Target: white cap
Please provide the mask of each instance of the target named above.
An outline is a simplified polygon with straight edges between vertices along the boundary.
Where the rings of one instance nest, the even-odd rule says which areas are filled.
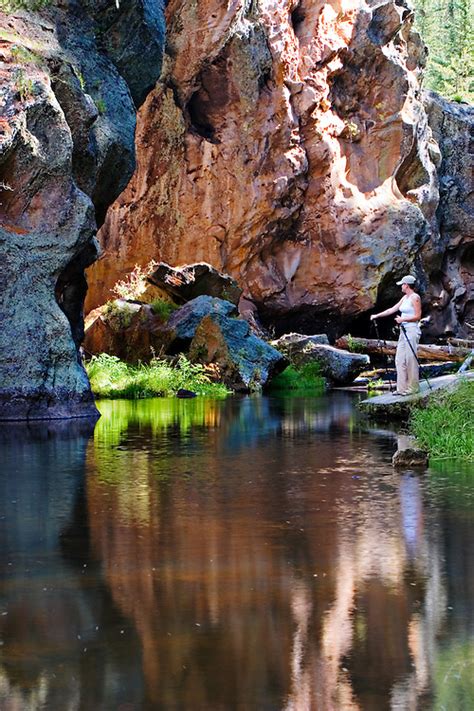
[[[399,281],[395,283],[400,286],[400,285],[407,284],[412,285],[416,282],[416,278],[411,275],[407,275],[405,276]]]

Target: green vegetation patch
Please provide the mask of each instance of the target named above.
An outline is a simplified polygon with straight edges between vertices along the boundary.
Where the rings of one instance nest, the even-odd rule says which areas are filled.
[[[474,400],[474,381],[464,381],[454,391],[434,394],[425,409],[415,408],[411,417],[411,429],[421,447],[428,448],[431,458],[459,458],[474,460],[474,419],[472,415],[472,404]]]
[[[86,368],[94,394],[99,398],[141,398],[165,396],[172,396],[180,389],[188,389],[200,395],[205,395],[215,397],[226,397],[230,392],[224,384],[212,382],[201,364],[193,364],[184,355],[180,355],[176,365],[172,366],[164,360],[154,359],[148,364],[130,365],[113,356],[106,354],[102,354],[94,357],[86,364]]]
[[[178,307],[176,304],[163,298],[157,298],[151,302],[150,306],[154,314],[159,316],[163,321],[167,321],[171,315]]]
[[[316,362],[311,362],[298,367],[290,365],[281,373],[272,379],[269,390],[288,390],[305,391],[309,390],[320,393],[324,392],[326,385],[325,380],[321,373],[319,364]]]
[[[20,10],[32,11],[36,11],[48,6],[52,4],[53,0],[0,0],[0,11],[7,12],[12,12]]]
[[[474,101],[474,73],[473,6],[470,0],[414,0],[415,27],[420,33],[429,50],[425,75],[425,86],[452,100],[470,102]]]

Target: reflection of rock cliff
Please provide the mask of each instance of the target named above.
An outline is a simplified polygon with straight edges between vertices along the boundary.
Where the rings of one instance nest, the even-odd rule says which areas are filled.
[[[8,15],[0,13],[0,60],[2,73],[0,139],[0,266],[1,297],[0,330],[1,369],[0,417],[14,419],[95,414],[85,373],[77,358],[76,348],[82,339],[82,308],[86,287],[84,270],[96,257],[95,228],[102,222],[108,205],[118,196],[133,171],[135,111],[159,73],[164,29],[159,3],[123,0],[118,11],[112,2],[81,2],[53,3],[41,13],[19,11]]]
[[[373,306],[383,279],[408,268],[431,233],[438,196],[435,164],[439,156],[419,97],[418,70],[424,48],[412,28],[412,12],[403,4],[390,1],[374,9],[366,3],[291,1],[224,4],[217,0],[196,4],[186,0],[174,0],[168,4],[168,55],[163,77],[142,108],[137,131],[138,168],[130,184],[109,212],[100,236],[106,255],[91,269],[90,307],[107,300],[112,283],[126,270],[153,257],[173,264],[205,260],[233,275],[268,318],[279,316],[279,328],[285,328],[285,318],[304,327],[327,330],[327,321],[336,314],[346,319]]]
[[[140,659],[135,632],[119,634],[124,622],[114,607],[97,567],[89,557],[88,533],[83,510],[84,459],[88,440],[93,431],[93,423],[79,420],[64,423],[3,424],[0,430],[1,470],[0,493],[0,707],[3,711],[53,709],[99,709],[101,701],[107,693],[109,708],[119,708],[120,704],[140,704],[140,689],[135,682],[140,676]]]
[[[319,407],[312,401],[276,404],[262,398],[257,407],[246,399],[226,408],[213,401],[202,410],[193,404],[195,419],[177,403],[165,418],[144,403],[129,404],[129,418],[120,422],[120,404],[106,403],[98,425],[96,446],[88,451],[89,471],[87,495],[92,549],[102,565],[113,601],[136,630],[141,642],[146,695],[151,707],[228,708],[229,698],[237,708],[336,709],[382,709],[392,694],[401,708],[414,708],[430,687],[436,636],[443,620],[445,600],[439,537],[432,532],[436,514],[424,507],[422,481],[394,474],[354,438],[312,438],[301,453],[300,424],[315,432],[343,432],[349,425],[350,407],[343,401]],[[364,472],[360,479],[351,473]]]

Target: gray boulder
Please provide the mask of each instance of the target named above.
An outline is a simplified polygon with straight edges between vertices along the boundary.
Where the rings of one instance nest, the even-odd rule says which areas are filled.
[[[298,367],[310,362],[318,362],[323,376],[331,383],[335,385],[346,385],[352,383],[355,378],[369,366],[370,360],[367,355],[354,353],[333,347],[326,343],[318,343],[313,339],[326,338],[325,336],[298,337],[299,334],[289,334],[294,338],[289,338],[287,343],[283,342],[278,345],[278,349],[286,355],[292,364]],[[276,341],[271,343],[276,346]]]
[[[4,43],[4,74],[1,88],[4,123],[0,137],[0,200],[2,212],[0,239],[0,419],[45,419],[98,416],[78,351],[83,335],[83,305],[87,286],[84,271],[97,257],[96,231],[112,201],[120,194],[133,173],[136,108],[130,91],[138,103],[160,74],[160,54],[163,48],[164,20],[162,4],[155,3],[152,17],[149,1],[126,0],[118,4],[87,1],[83,3],[36,3],[45,6],[38,12],[12,8],[8,15],[8,35]],[[103,43],[105,26],[107,48]],[[140,29],[140,39],[134,35]]]
[[[222,380],[233,389],[240,390],[247,390],[265,385],[272,377],[283,370],[288,363],[287,359],[278,351],[270,345],[253,334],[248,323],[241,319],[230,318],[223,314],[214,312],[203,318],[196,330],[189,352],[191,359],[204,363],[212,363],[218,366]]]
[[[178,347],[183,347],[188,344],[194,336],[197,328],[205,316],[212,314],[217,314],[226,316],[237,315],[237,309],[235,305],[229,302],[219,298],[214,298],[210,296],[202,295],[190,301],[174,312],[168,321],[168,326],[175,331],[176,337],[174,344],[174,351]],[[233,319],[232,323],[236,323]]]

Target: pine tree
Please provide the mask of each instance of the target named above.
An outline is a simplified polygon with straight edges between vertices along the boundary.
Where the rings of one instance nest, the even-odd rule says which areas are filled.
[[[415,24],[428,48],[429,52],[425,78],[425,86],[438,92],[446,98],[474,102],[474,59],[473,12],[470,0],[415,0]]]

